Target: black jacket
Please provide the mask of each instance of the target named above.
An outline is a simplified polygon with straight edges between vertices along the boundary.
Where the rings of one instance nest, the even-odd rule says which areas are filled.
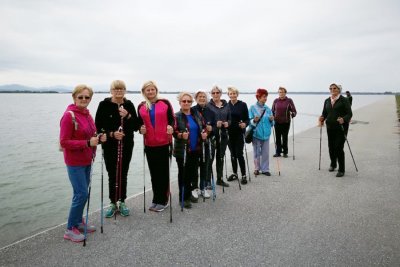
[[[239,127],[239,122],[244,122],[247,126],[249,123],[249,117],[248,108],[246,103],[239,100],[235,103],[237,104],[232,104],[229,100],[229,104],[231,116],[231,123],[228,129],[229,133],[229,135],[240,135],[242,134],[244,130]]]
[[[111,102],[111,97],[109,97],[100,102],[96,114],[95,121],[96,127],[99,133],[101,133],[103,129],[107,134],[107,141],[104,145],[111,144],[109,145],[116,144],[117,140],[110,137],[110,132],[118,131],[121,124],[121,117],[119,114],[119,104]],[[123,120],[124,142],[133,142],[134,131],[137,131],[140,127],[135,107],[131,101],[124,98],[123,108],[128,111],[131,116],[128,120],[126,117]]]
[[[332,129],[340,129],[340,125],[338,121],[337,122],[338,117],[342,117],[343,118],[345,122],[343,125],[344,129],[347,130],[349,125],[349,123],[352,117],[352,110],[350,104],[346,98],[341,95],[340,96],[339,98],[332,107],[331,102],[331,98],[327,98],[324,103],[322,114],[322,117],[324,117],[326,124],[327,128]]]

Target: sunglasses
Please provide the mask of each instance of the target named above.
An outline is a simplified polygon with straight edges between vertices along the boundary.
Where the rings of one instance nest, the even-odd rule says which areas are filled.
[[[190,100],[181,100],[182,103],[192,103],[192,101]]]
[[[220,94],[220,92],[218,90],[217,92],[213,92],[211,93],[212,95],[216,94]]]
[[[88,96],[78,96],[77,98],[80,100],[86,99],[87,100],[88,100],[92,97]]]

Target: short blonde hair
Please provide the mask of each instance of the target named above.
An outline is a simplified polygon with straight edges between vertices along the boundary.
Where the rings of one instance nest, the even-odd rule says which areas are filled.
[[[189,96],[192,102],[193,102],[193,95],[191,93],[187,92],[181,92],[177,97],[177,99],[180,103],[182,99],[184,96]]]
[[[237,88],[232,86],[228,86],[227,91],[228,89],[228,95],[229,93],[229,92],[233,92],[237,94],[238,96],[239,94],[239,92]]]
[[[126,90],[126,86],[124,82],[121,80],[115,80],[111,83],[110,88],[110,90],[119,89],[121,89]]]
[[[89,92],[89,96],[91,97],[93,96],[93,92],[92,88],[84,84],[80,84],[76,86],[72,92],[72,97],[74,98],[79,94],[85,90],[88,90]]]

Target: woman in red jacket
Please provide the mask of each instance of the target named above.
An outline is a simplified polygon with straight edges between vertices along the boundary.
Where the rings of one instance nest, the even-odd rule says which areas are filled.
[[[149,210],[159,212],[163,211],[168,205],[169,187],[169,182],[170,178],[169,171],[169,157],[171,152],[173,128],[175,124],[175,119],[173,109],[169,101],[165,99],[160,99],[158,93],[158,89],[156,85],[153,81],[147,81],[142,87],[142,94],[145,100],[138,107],[138,115],[140,128],[140,132],[144,137],[145,151],[150,172],[153,192],[153,200]]]
[[[63,149],[65,163],[67,166],[68,175],[73,189],[73,196],[67,224],[67,229],[64,235],[64,239],[70,240],[74,242],[80,242],[84,240],[84,235],[81,233],[84,229],[84,224],[82,218],[83,212],[88,196],[88,187],[90,182],[91,164],[95,156],[96,147],[100,141],[105,142],[107,137],[103,134],[100,139],[96,135],[96,127],[92,117],[87,108],[93,95],[93,90],[89,87],[85,85],[77,85],[72,93],[74,104],[70,104],[67,108],[61,120],[60,139],[60,144]],[[86,231],[91,232],[96,230],[94,226],[88,226]]]

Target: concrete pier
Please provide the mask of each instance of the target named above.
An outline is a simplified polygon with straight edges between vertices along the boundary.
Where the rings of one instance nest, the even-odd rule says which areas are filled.
[[[98,211],[90,216],[90,221],[99,228],[94,234],[89,234],[86,247],[63,239],[64,225],[0,250],[0,266],[377,266],[400,266],[400,136],[394,96],[389,96],[383,100],[355,111],[348,138],[359,172],[356,171],[346,143],[345,145],[346,161],[346,172],[343,178],[334,177],[336,173],[328,172],[329,162],[326,132],[324,127],[322,138],[322,170],[318,170],[320,130],[316,127],[295,136],[295,160],[292,159],[292,145],[290,137],[289,158],[271,158],[272,177],[251,175],[251,182],[239,189],[236,180],[222,193],[222,187],[217,187],[217,198],[215,202],[210,199],[194,204],[192,209],[181,211],[178,205],[177,185],[173,183],[173,223],[169,222],[169,209],[161,213],[143,212],[143,199],[141,195],[129,200],[127,206],[131,208],[132,216],[105,219],[104,234],[100,234],[100,219]],[[146,210],[150,204],[151,195],[151,191],[146,196]],[[250,169],[253,171],[252,156],[249,155]],[[281,176],[278,175],[278,159]]]

